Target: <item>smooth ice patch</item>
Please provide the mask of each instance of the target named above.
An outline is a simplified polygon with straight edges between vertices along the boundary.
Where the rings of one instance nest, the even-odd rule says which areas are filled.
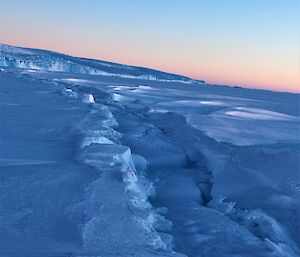
[[[235,109],[239,110],[237,111],[231,111],[225,112],[226,115],[243,118],[249,119],[264,120],[294,120],[297,118],[296,117],[281,113],[267,110],[263,109],[246,107],[236,107]]]
[[[125,96],[115,93],[113,93],[112,96],[113,100],[114,100],[118,102],[132,102],[136,100],[135,98],[132,98]]]
[[[152,113],[166,113],[170,111],[168,109],[156,108],[154,107],[150,109],[149,112]]]
[[[111,86],[114,88],[111,88],[115,91],[121,91],[130,90],[136,88],[135,86],[125,86],[122,85],[118,86]]]
[[[132,92],[137,93],[146,93],[151,90],[152,91],[156,90],[155,89],[149,86],[144,85],[140,85],[132,90],[134,91]]]
[[[30,69],[28,69],[27,72],[31,73],[35,73],[40,72],[38,70]]]
[[[219,101],[199,101],[200,104],[207,105],[218,106],[222,106],[227,105],[223,102]]]
[[[68,78],[66,79],[62,79],[65,81],[70,82],[74,82],[78,83],[89,82],[87,80],[74,78]]]
[[[227,106],[227,104],[221,101],[213,101],[195,100],[179,100],[177,101],[171,101],[159,103],[158,105],[165,106],[177,106],[194,107],[198,107],[202,105],[217,106]]]
[[[149,86],[143,85],[139,85],[138,88],[141,89],[148,90],[152,90],[153,88]]]

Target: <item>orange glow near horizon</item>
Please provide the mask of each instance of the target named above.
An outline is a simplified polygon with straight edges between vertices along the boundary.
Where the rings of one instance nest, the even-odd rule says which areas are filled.
[[[226,65],[226,63],[205,62],[205,66],[201,67],[197,66],[197,62],[189,63],[185,60],[177,61],[173,58],[171,66],[167,61],[162,61],[154,56],[149,56],[144,61],[141,56],[137,58],[132,55],[122,55],[116,52],[100,52],[96,49],[79,49],[73,46],[71,48],[60,43],[54,49],[53,44],[40,44],[43,46],[39,48],[36,44],[32,44],[29,42],[21,42],[17,40],[7,41],[3,42],[3,43],[16,46],[49,50],[78,57],[88,58],[101,60],[129,65],[145,67],[181,75],[195,79],[204,80],[210,84],[214,84],[234,86],[238,86],[256,89],[262,89],[285,92],[300,93],[300,75],[297,69],[292,70],[287,66],[284,70],[280,67],[262,67],[257,65],[253,65],[256,69],[238,66],[230,65]],[[268,72],[265,71],[269,68]]]
[[[91,5],[86,5],[84,1],[58,0],[36,2],[31,0],[26,3],[14,0],[1,2],[0,26],[2,43],[23,47],[27,47],[51,50],[70,55],[150,68],[203,80],[211,84],[219,84],[289,92],[300,93],[300,76],[299,43],[297,23],[296,7],[275,3],[269,0],[238,4],[234,1],[218,2],[217,9],[215,4],[198,1],[191,1],[191,7],[176,1],[157,1],[159,9],[153,4],[134,0],[125,3],[121,1],[115,0],[119,4],[102,1],[96,2]],[[199,8],[204,11],[199,15]],[[183,20],[178,20],[179,15]]]

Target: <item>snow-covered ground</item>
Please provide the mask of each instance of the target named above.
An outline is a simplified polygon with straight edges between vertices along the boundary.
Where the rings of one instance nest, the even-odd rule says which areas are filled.
[[[272,257],[292,257],[300,255],[300,95],[294,94],[207,85],[184,77],[141,68],[71,57],[47,51],[19,48],[1,45],[0,96],[0,169],[0,256],[29,257],[70,256],[137,256]]]

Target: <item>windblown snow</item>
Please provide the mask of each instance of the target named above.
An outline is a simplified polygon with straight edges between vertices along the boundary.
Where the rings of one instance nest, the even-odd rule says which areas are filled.
[[[136,256],[267,257],[295,257],[300,255],[300,95],[210,85],[184,77],[143,68],[67,56],[49,51],[21,48],[1,45],[0,72],[0,172],[1,176],[0,185],[0,256],[24,257],[75,256],[81,257],[94,256]]]

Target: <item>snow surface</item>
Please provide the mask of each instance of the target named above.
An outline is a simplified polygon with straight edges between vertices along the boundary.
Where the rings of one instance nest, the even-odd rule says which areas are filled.
[[[18,48],[2,45],[1,51],[0,90],[0,165],[1,169],[0,191],[0,256],[22,257],[80,256],[182,256],[229,257],[233,256],[252,257],[291,257],[300,256],[300,116],[299,95],[294,94],[206,85],[179,77],[155,71],[155,81],[151,70],[66,56],[48,51]],[[139,72],[150,72],[151,76],[140,76]],[[97,72],[89,72],[91,67],[97,67]]]

